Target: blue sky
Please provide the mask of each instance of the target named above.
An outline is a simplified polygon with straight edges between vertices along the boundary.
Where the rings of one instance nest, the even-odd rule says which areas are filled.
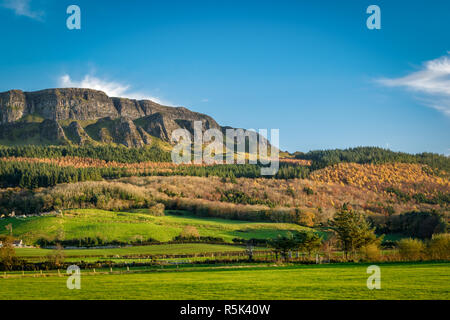
[[[450,155],[450,1],[382,1],[378,0],[306,1],[222,1],[166,0],[162,1],[0,0],[0,92],[15,88],[29,91],[62,86],[88,86],[103,89],[109,94],[138,98],[150,98],[171,105],[182,106],[211,115],[222,125],[259,129],[280,128],[280,145],[282,150],[297,151],[372,145],[413,153],[427,151]],[[66,26],[66,7],[75,3],[81,8],[82,30],[68,30]],[[381,9],[381,30],[369,30],[366,26],[366,7],[376,3]]]

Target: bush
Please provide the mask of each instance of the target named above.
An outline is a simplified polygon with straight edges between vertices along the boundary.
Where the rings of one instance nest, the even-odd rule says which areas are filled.
[[[61,240],[45,238],[39,238],[36,242],[37,245],[44,248],[47,247],[57,246],[66,247],[91,247],[114,246],[137,245],[150,245],[159,243],[160,242],[152,238],[144,239],[139,236],[135,236],[133,240],[127,241],[113,240],[109,241],[98,237],[90,237]]]
[[[295,222],[299,224],[300,225],[308,227],[313,227],[314,225],[314,221],[316,217],[314,213],[309,211],[310,212],[300,212],[300,213],[297,220]]]
[[[221,244],[227,244],[224,239],[219,237],[205,236],[201,236],[197,238],[182,238],[181,236],[177,236],[167,243],[173,244],[178,243],[200,243]]]
[[[245,245],[249,244],[255,246],[267,247],[268,243],[269,240],[265,239],[261,239],[253,238],[247,240],[242,238],[233,238],[232,241],[237,244],[245,244]]]
[[[409,238],[410,239],[401,239],[398,243],[398,248],[400,256],[403,260],[412,261],[420,260],[424,257],[423,256],[425,250],[425,246],[423,242],[417,239],[413,239]]]
[[[373,244],[369,244],[361,248],[361,253],[363,257],[364,260],[369,261],[378,261],[380,260],[382,256],[381,251],[379,247],[376,243],[371,243]]]
[[[64,263],[65,255],[63,249],[63,247],[58,243],[56,246],[55,250],[50,254],[47,257],[47,262],[52,266],[55,268],[60,267]]]
[[[18,265],[21,261],[16,257],[16,253],[13,245],[14,239],[13,237],[7,236],[0,236],[0,241],[2,245],[0,248],[0,266],[2,270],[13,270],[14,266]]]
[[[433,235],[432,239],[429,242],[427,248],[427,252],[429,256],[431,259],[442,260],[449,260],[450,258],[450,234],[446,233],[447,234],[443,234]]]
[[[155,216],[162,216],[166,215],[164,213],[165,208],[164,204],[160,203],[158,203],[150,207],[149,208],[147,213],[150,215]]]
[[[200,238],[200,235],[196,227],[190,226],[186,226],[182,231],[179,237],[179,238],[184,239],[196,239]]]

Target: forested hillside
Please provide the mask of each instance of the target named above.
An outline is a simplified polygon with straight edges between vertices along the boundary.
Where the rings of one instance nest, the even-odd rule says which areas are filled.
[[[326,150],[311,151],[306,153],[296,152],[294,158],[299,159],[312,160],[312,167],[316,169],[340,163],[351,163],[368,164],[366,163],[378,164],[391,162],[414,163],[425,164],[432,168],[444,170],[448,173],[450,172],[450,158],[447,156],[431,153],[410,154],[401,152],[394,152],[390,150],[377,147],[357,147],[357,148]]]

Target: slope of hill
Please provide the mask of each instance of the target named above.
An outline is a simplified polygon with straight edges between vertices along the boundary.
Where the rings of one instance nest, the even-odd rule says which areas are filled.
[[[394,186],[403,192],[433,194],[440,192],[444,193],[450,191],[450,181],[440,176],[433,174],[428,166],[419,164],[396,163],[376,164],[341,163],[339,164],[315,171],[311,174],[310,179],[315,181],[336,183],[354,186],[366,189],[383,192],[388,188]]]
[[[201,236],[219,238],[226,242],[232,243],[232,239],[237,238],[249,239],[254,238],[265,239],[275,237],[279,234],[284,234],[288,231],[310,230],[294,224],[280,223],[254,222],[197,217],[185,212],[166,212],[167,216],[155,216],[148,214],[148,210],[135,210],[131,212],[114,212],[95,209],[79,209],[65,211],[63,215],[32,217],[24,219],[8,219],[0,220],[0,226],[3,231],[8,223],[12,223],[15,236],[34,244],[41,239],[51,242],[56,239],[72,240],[76,241],[88,238],[97,239],[105,243],[116,240],[128,243],[151,240],[163,242],[171,241],[179,235],[186,226],[195,227]]]

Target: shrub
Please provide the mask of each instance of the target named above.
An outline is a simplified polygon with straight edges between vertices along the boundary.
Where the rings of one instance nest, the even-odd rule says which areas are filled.
[[[164,204],[160,203],[157,203],[156,205],[150,206],[147,213],[150,215],[155,216],[162,216],[166,215],[164,213],[165,208]]]
[[[376,261],[380,260],[382,255],[379,246],[375,243],[371,243],[361,248],[361,253],[363,257],[364,260],[369,261]]]
[[[314,225],[315,215],[313,212],[309,211],[307,212],[300,212],[300,214],[298,218],[295,222],[302,226],[313,227]]]
[[[248,239],[238,238],[233,238],[232,241],[237,244],[245,244],[245,245],[249,244],[254,246],[258,246],[265,247],[268,245],[268,241],[270,240],[265,239],[261,239],[253,238],[246,240]]]
[[[47,256],[47,260],[50,265],[56,268],[56,267],[60,267],[64,262],[65,256],[63,249],[63,247],[58,243],[56,246],[55,250],[50,254]]]
[[[433,235],[432,239],[428,242],[427,251],[428,254],[431,259],[444,260],[449,260],[450,258],[450,234],[446,233],[447,234],[443,234]]]
[[[160,242],[152,238],[144,239],[143,240],[142,236],[136,236],[128,241],[113,240],[109,241],[98,237],[90,237],[70,239],[62,240],[58,240],[47,238],[39,238],[35,243],[41,247],[48,247],[61,245],[63,247],[82,247],[113,246],[136,245],[147,245],[156,244]]]
[[[179,237],[183,239],[196,239],[200,238],[200,235],[196,227],[190,226],[186,226],[181,232]]]
[[[177,236],[167,243],[203,243],[220,244],[224,244],[226,243],[224,239],[220,237],[205,236],[201,236],[197,238],[182,238],[181,236]]]
[[[9,236],[0,236],[0,243],[1,241],[2,245],[0,248],[0,266],[1,266],[3,270],[12,270],[15,265],[18,264],[19,260],[16,256],[16,253],[13,244],[14,238],[13,238]]]
[[[403,239],[398,242],[398,248],[400,256],[403,260],[411,261],[420,260],[423,258],[423,257],[425,246],[423,242],[417,239],[413,239],[409,238],[410,239]]]

